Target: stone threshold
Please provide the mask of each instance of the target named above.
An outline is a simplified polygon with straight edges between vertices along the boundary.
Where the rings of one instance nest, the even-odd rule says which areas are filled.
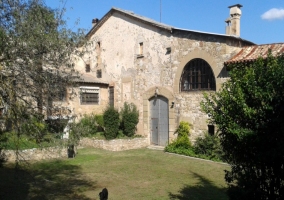
[[[155,150],[159,150],[163,151],[165,147],[163,146],[154,145],[150,145],[146,148]]]

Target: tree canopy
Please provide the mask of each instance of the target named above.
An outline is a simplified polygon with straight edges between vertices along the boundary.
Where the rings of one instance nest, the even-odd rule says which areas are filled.
[[[84,37],[83,32],[79,30],[75,32],[67,28],[66,21],[63,19],[64,9],[52,9],[46,6],[44,0],[0,0],[0,98],[0,106],[5,108],[5,115],[2,116],[5,123],[5,127],[9,127],[18,133],[19,135],[25,132],[26,128],[25,124],[30,120],[34,122],[36,120],[41,121],[48,110],[50,106],[50,101],[58,96],[62,89],[71,84],[75,74],[73,61],[75,63],[74,56],[79,52],[75,49],[83,41]]]
[[[222,89],[214,94],[206,94],[204,100],[201,104],[202,108],[209,116],[209,122],[216,125],[218,128],[222,146],[225,154],[225,158],[231,166],[231,171],[227,171],[225,178],[229,185],[229,194],[231,199],[284,199],[284,193],[284,122],[284,56],[273,57],[270,52],[267,58],[260,58],[254,62],[248,63],[240,63],[231,65],[230,78],[227,82],[223,84]]]

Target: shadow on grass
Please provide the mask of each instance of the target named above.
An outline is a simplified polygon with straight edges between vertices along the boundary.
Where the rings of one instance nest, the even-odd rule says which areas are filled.
[[[51,161],[47,162],[38,163],[31,165],[25,169],[16,170],[12,167],[7,166],[0,169],[0,175],[1,179],[0,184],[0,199],[14,200],[19,199],[23,200],[28,199],[34,200],[38,199],[42,200],[59,199],[68,199],[89,200],[90,198],[86,197],[82,192],[89,190],[93,190],[96,188],[96,184],[88,180],[83,176],[79,167],[75,165],[68,164],[67,162],[61,161]]]
[[[170,199],[174,200],[189,200],[187,199],[194,200],[228,200],[228,196],[226,194],[226,188],[220,188],[214,185],[211,181],[204,177],[198,174],[194,173],[192,173],[192,177],[193,175],[198,181],[198,183],[192,186],[190,185],[186,185],[180,190],[178,194],[169,193],[169,195]]]

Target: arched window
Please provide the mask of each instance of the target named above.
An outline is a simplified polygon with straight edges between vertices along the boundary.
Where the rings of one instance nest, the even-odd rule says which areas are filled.
[[[210,66],[205,60],[198,58],[191,60],[184,68],[180,81],[180,91],[187,91],[206,90],[216,90],[216,86],[215,79],[213,72]]]

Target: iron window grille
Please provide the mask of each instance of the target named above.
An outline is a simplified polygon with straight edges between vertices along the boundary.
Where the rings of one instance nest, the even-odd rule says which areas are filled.
[[[99,103],[99,87],[80,87],[80,101],[81,105],[88,104],[98,105]]]
[[[186,92],[190,91],[207,90],[216,90],[216,86],[215,79],[213,72],[210,66],[207,62],[202,59],[197,58],[192,60],[184,67],[184,69],[181,77],[180,86],[180,90]]]

